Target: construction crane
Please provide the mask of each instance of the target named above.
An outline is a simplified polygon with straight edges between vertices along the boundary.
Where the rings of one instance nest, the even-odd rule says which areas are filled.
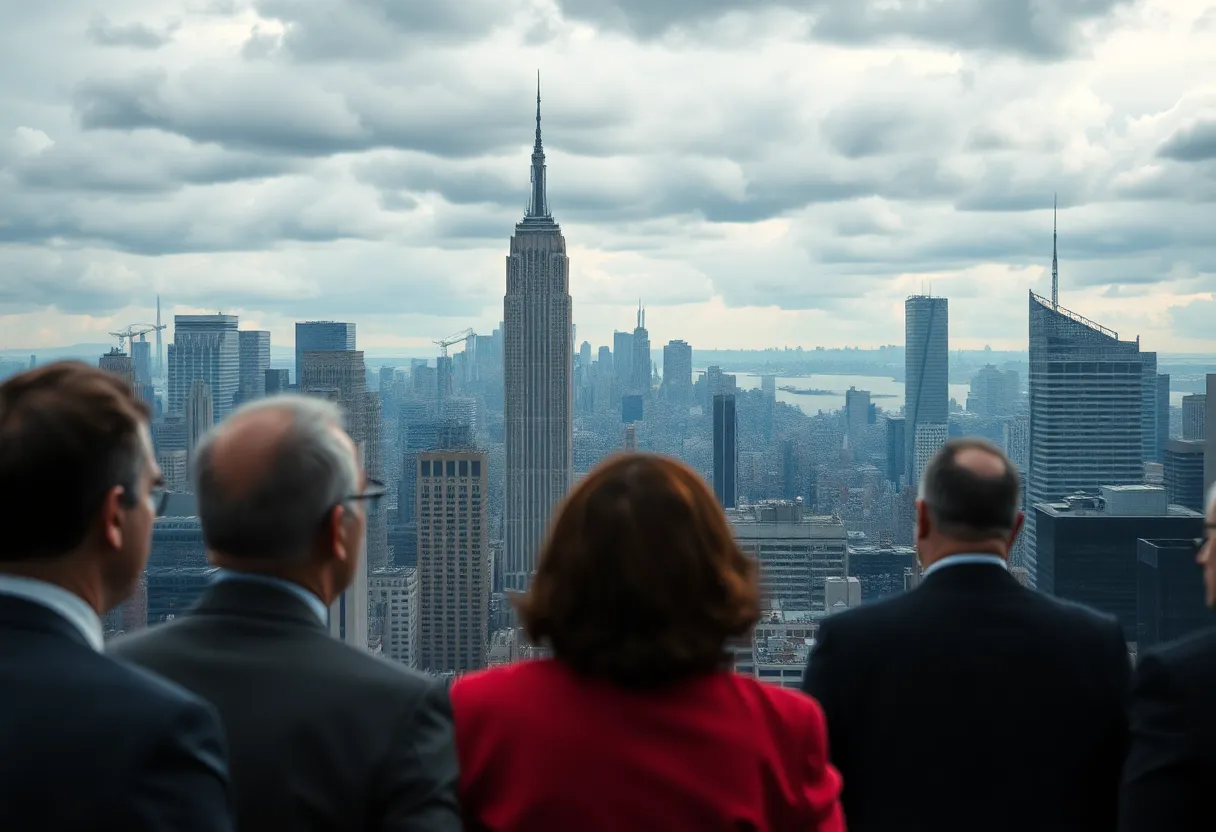
[[[136,323],[128,326],[120,331],[109,332],[109,334],[117,338],[120,351],[125,351],[125,342],[133,342],[136,335],[142,341],[147,334],[167,329],[167,325],[162,325],[143,323]]]
[[[441,351],[441,357],[447,358],[448,354],[448,347],[460,342],[476,336],[475,330],[469,328],[443,339],[432,342],[440,347]]]

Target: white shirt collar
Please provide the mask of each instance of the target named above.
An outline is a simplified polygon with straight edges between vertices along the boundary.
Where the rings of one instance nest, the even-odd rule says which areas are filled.
[[[1006,560],[996,555],[990,554],[969,554],[961,553],[943,557],[924,570],[921,576],[922,580],[934,572],[953,565],[972,564],[986,564],[999,566],[1007,570],[1009,565]]]
[[[63,588],[44,581],[20,576],[0,575],[0,594],[21,598],[41,605],[60,615],[80,631],[90,646],[99,651],[103,649],[104,640],[102,623],[98,615],[82,598]]]

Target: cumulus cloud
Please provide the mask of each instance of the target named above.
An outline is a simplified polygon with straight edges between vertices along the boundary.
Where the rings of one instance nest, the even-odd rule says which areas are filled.
[[[88,37],[96,44],[103,46],[126,47],[145,50],[154,50],[163,46],[171,40],[177,25],[170,25],[162,29],[157,29],[143,23],[135,22],[124,24],[114,24],[102,14],[92,18],[87,30]]]

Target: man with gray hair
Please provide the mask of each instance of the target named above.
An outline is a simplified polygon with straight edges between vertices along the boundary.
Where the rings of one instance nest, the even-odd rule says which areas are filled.
[[[1209,627],[1141,656],[1136,670],[1131,709],[1132,743],[1125,770],[1119,829],[1123,832],[1216,830],[1216,802],[1210,793],[1216,782],[1216,644],[1216,627]],[[1216,608],[1216,485],[1208,493],[1203,537],[1195,539],[1196,560],[1201,568],[1207,606]]]
[[[244,406],[204,438],[196,453],[195,473],[200,517],[209,557],[221,572],[194,609],[174,621],[114,643],[113,655],[158,672],[216,705],[228,731],[237,825],[242,830],[460,830],[456,794],[458,774],[446,685],[332,639],[327,628],[328,608],[362,569],[367,504],[383,495],[384,487],[365,478],[356,446],[341,427],[341,411],[333,404],[317,398],[289,395],[269,398]]]
[[[850,832],[921,829],[996,832],[1059,829],[1081,832],[1113,829],[1116,816],[1120,770],[1127,744],[1126,699],[1131,666],[1121,628],[1115,619],[1023,588],[1006,568],[1010,550],[1022,523],[1017,469],[998,449],[981,439],[950,440],[925,469],[917,506],[917,551],[924,572],[918,588],[904,595],[832,616],[821,623],[804,681],[804,690],[820,701],[827,719],[831,759],[843,777],[842,802]]]

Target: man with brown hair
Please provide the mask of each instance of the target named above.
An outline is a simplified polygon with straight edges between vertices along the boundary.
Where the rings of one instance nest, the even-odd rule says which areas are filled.
[[[175,684],[102,655],[101,615],[129,597],[146,563],[154,518],[163,507],[165,493],[152,451],[146,411],[118,377],[81,363],[60,362],[23,373],[0,384],[0,608],[0,818],[0,829],[198,832],[232,829],[227,794],[227,763],[222,730],[215,710]]]

